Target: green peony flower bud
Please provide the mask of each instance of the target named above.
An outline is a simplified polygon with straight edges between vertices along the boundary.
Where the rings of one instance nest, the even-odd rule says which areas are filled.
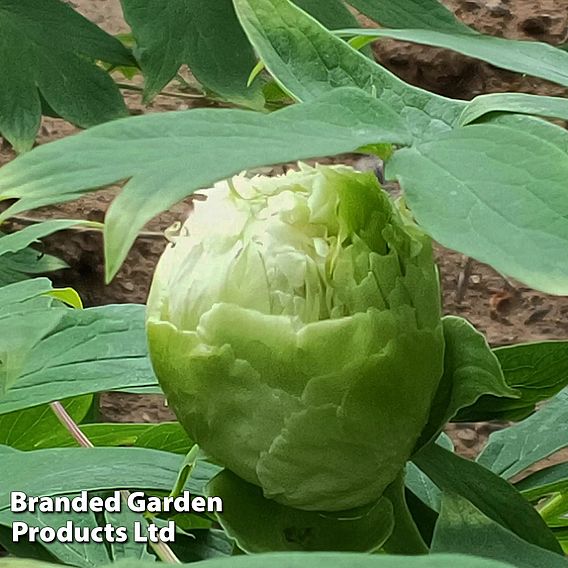
[[[273,178],[238,176],[209,190],[163,255],[156,270],[148,304],[147,325],[152,362],[163,389],[183,426],[204,451],[241,478],[261,487],[266,497],[299,509],[329,511],[344,510],[376,501],[402,470],[428,418],[431,404],[443,371],[444,342],[440,314],[439,284],[429,239],[401,213],[380,188],[373,173],[359,173],[349,167],[300,166],[300,171]]]

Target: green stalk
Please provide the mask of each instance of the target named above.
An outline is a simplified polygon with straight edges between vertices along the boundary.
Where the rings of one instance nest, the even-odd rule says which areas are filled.
[[[94,448],[94,446],[87,436],[82,431],[79,426],[68,413],[59,401],[50,403],[50,407],[60,422],[81,447],[90,448]],[[168,544],[160,541],[156,542],[149,541],[149,545],[158,557],[163,563],[176,564],[181,564],[181,562],[176,556]],[[121,490],[120,492],[125,504],[130,494],[128,490]]]
[[[550,522],[564,513],[568,507],[568,495],[562,493],[558,493],[547,500],[542,506],[538,508],[538,512],[546,522]]]
[[[383,546],[384,551],[390,554],[409,555],[419,555],[428,554],[429,550],[420,533],[413,519],[407,504],[405,496],[404,471],[387,489],[384,494],[391,502],[393,506],[394,516],[394,526],[392,534]]]

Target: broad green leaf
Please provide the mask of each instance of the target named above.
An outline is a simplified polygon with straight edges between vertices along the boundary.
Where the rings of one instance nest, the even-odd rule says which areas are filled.
[[[40,543],[36,542],[32,543],[28,541],[13,542],[12,531],[12,527],[5,526],[0,524],[0,544],[9,557],[17,563],[9,565],[16,566],[19,564],[20,568],[24,568],[32,563],[31,566],[47,566],[53,568],[57,565],[51,563],[57,561]],[[4,567],[3,558],[0,556],[0,566]]]
[[[231,101],[255,107],[263,107],[260,82],[247,88],[247,79],[256,63],[254,52],[238,23],[231,0],[167,0],[148,0],[141,2],[134,0],[121,0],[125,17],[132,29],[137,43],[140,63],[146,79],[145,98],[150,101],[176,74],[181,65],[187,64],[197,79],[208,89]]]
[[[477,463],[462,458],[435,444],[430,444],[413,457],[413,462],[444,492],[454,493],[466,499],[489,518],[531,544],[559,553],[561,552],[557,541],[540,516],[515,488],[502,478]]]
[[[438,514],[410,491],[408,489],[405,493],[407,507],[423,541],[428,547],[431,545],[432,538],[436,522],[437,522]]]
[[[46,255],[32,248],[27,248],[14,253],[7,253],[0,256],[0,287],[23,281],[37,274],[43,274],[67,268],[69,267],[63,260],[51,255]]]
[[[117,39],[107,34],[59,0],[0,0],[0,73],[2,77],[2,87],[0,91],[0,133],[19,151],[30,150],[39,127],[42,109],[40,94],[57,114],[79,126],[86,127],[125,115],[126,107],[118,89],[110,76],[88,59],[98,59],[117,64],[130,64],[133,60],[128,51]]]
[[[93,541],[89,542],[62,542],[55,540],[50,543],[42,543],[46,550],[62,563],[83,568],[94,568],[98,566],[109,564],[112,560],[105,545]],[[23,512],[15,514],[4,508],[0,513],[0,524],[11,528],[13,521],[25,522],[31,527],[51,527],[57,529],[64,526],[70,520],[76,527],[85,527],[92,529],[99,526],[94,512],[84,513],[69,512],[64,514],[36,513]]]
[[[199,568],[457,568],[512,568],[512,564],[478,558],[467,555],[444,554],[419,557],[369,555],[349,553],[281,553],[279,554],[262,554],[250,556],[236,556],[229,558],[212,559],[200,563]],[[0,558],[0,568],[56,568],[57,565],[43,562],[9,558]],[[137,560],[125,560],[112,565],[112,568],[155,568],[155,564],[151,564]]]
[[[0,337],[0,350],[7,358],[0,368],[0,387],[4,380],[5,392],[0,398],[0,414],[44,404],[55,400],[130,386],[154,385],[156,381],[147,354],[146,340],[144,328],[144,306],[125,304],[78,310],[65,309],[51,310],[40,309],[23,315],[12,314],[10,325],[19,331]]]
[[[193,445],[185,457],[179,470],[176,482],[170,493],[170,496],[178,497],[183,491],[183,489],[196,464],[198,457],[201,453],[199,448],[197,445]]]
[[[406,464],[406,468],[405,484],[410,491],[426,505],[434,511],[439,512],[441,504],[442,493],[440,490],[425,473],[420,470],[415,464],[410,461]],[[455,451],[451,438],[443,432],[436,441],[437,444],[451,452]]]
[[[41,307],[37,308],[35,303],[30,306],[22,307],[18,306],[0,318],[0,325],[5,329],[9,330],[9,333],[3,333],[0,337],[0,409],[4,401],[11,396],[18,380],[22,375],[33,351],[41,340],[55,329],[64,316],[64,310]],[[9,412],[30,406],[25,405],[4,408],[4,412]],[[73,396],[73,393],[67,394],[60,392],[58,397],[52,400]],[[39,401],[38,404],[50,401]]]
[[[178,422],[156,424],[116,423],[99,423],[79,425],[82,431],[95,446],[132,446],[149,448],[181,454],[187,454],[192,444],[187,435]],[[60,432],[51,436],[45,437],[35,444],[35,448],[73,447],[79,444],[66,432]],[[0,415],[0,427],[3,419]]]
[[[42,237],[77,224],[82,224],[93,226],[100,224],[81,221],[53,220],[43,223],[39,223],[9,234],[0,233],[0,287],[27,279],[32,275],[50,272],[69,267],[65,262],[53,256],[44,254],[28,246]]]
[[[568,492],[564,490],[552,496],[544,502],[539,504],[538,509],[539,513],[548,525],[552,528],[563,528],[568,527]]]
[[[526,134],[534,137],[547,144],[551,144],[563,152],[565,152],[568,145],[568,131],[561,127],[546,120],[525,114],[516,114],[495,112],[487,114],[478,119],[477,123],[498,126],[503,126],[506,128],[523,131]]]
[[[0,446],[3,478],[0,488],[0,510],[8,509],[10,505],[10,491],[21,491],[34,496],[49,496],[88,491],[113,490],[122,488],[169,492],[175,483],[183,458],[173,453],[141,448],[67,448],[47,449],[30,452],[23,452],[4,446]],[[219,472],[219,467],[200,460],[194,469],[185,489],[196,495],[203,495],[205,484]]]
[[[554,532],[556,537],[561,545],[563,549],[565,554],[568,554],[568,528],[563,528],[561,529],[555,529]]]
[[[230,557],[234,549],[234,542],[228,537],[224,531],[216,529],[200,529],[198,530],[193,530],[187,535],[176,535],[176,541],[170,545],[177,557],[184,562],[196,562],[213,558],[224,557]],[[174,520],[179,528],[178,519]],[[159,520],[155,521],[158,525]]]
[[[104,228],[101,223],[79,220],[53,219],[47,221],[28,226],[10,234],[0,235],[0,256],[9,253],[15,253],[24,249],[30,245],[39,241],[39,239],[59,231],[68,229],[75,226],[81,226],[93,228]]]
[[[157,382],[154,386],[138,387],[126,387],[113,389],[114,391],[119,392],[123,392],[131,394],[157,394],[164,395],[163,391]]]
[[[385,27],[392,28],[421,28],[441,31],[467,33],[477,33],[458,20],[450,10],[437,0],[398,0],[394,2],[390,0],[347,0],[347,2],[371,19]]]
[[[300,510],[285,506],[264,498],[260,487],[247,483],[228,470],[224,470],[210,482],[207,490],[209,495],[220,496],[223,500],[223,513],[218,515],[220,524],[245,552],[253,553],[297,550],[306,551],[330,550],[341,551],[371,551],[379,548],[389,536],[393,528],[392,506],[388,499],[382,497],[374,506],[338,513],[328,513]]]
[[[120,423],[94,423],[90,424],[79,425],[81,430],[94,446],[133,446],[142,433],[153,426],[152,424]],[[79,445],[75,440],[67,431],[63,431],[41,438],[39,442],[35,444],[35,449],[41,449],[61,447],[75,447]],[[29,412],[35,409],[31,409],[23,412]]]
[[[353,22],[356,26],[358,21],[341,0],[292,0],[296,5],[319,21],[322,25],[331,30],[335,29],[339,29],[346,26],[345,22]]]
[[[145,544],[136,542],[130,537],[126,543],[110,542],[108,548],[100,543],[92,541],[88,542],[79,542],[74,540],[70,542],[61,542],[57,540],[51,543],[42,543],[45,549],[62,563],[83,568],[90,568],[108,564],[112,560],[116,561],[125,558],[139,559],[149,561],[154,561],[155,557],[148,553]],[[129,535],[133,534],[133,523],[137,521],[145,523],[144,518],[140,515],[133,513],[124,506],[120,512],[106,512],[98,517],[93,513],[76,513],[54,514],[37,512],[31,513],[27,512],[14,514],[7,509],[0,511],[0,527],[3,525],[11,530],[13,521],[22,521],[33,527],[51,527],[55,529],[66,526],[69,521],[76,527],[92,529],[109,523],[114,527],[122,526],[126,527]],[[18,548],[13,548],[12,552],[18,556]],[[71,493],[70,497],[76,496]],[[103,492],[102,497],[106,496]]]
[[[465,319],[454,316],[448,316],[443,319],[445,347],[444,362],[444,373],[433,403],[428,423],[416,447],[426,444],[438,435],[443,428],[462,408],[472,406],[482,395],[491,394],[497,397],[517,398],[516,393],[505,382],[498,359],[491,350],[484,336],[480,333]]]
[[[389,554],[403,554],[420,555],[429,553],[429,546],[423,537],[419,526],[412,516],[409,506],[409,493],[405,486],[405,471],[402,471],[392,483],[386,488],[380,501],[385,499],[390,502],[392,507],[394,524],[390,535],[381,548],[383,552]],[[429,520],[418,516],[417,521],[423,524],[425,520],[434,521],[435,512],[430,509]],[[426,528],[428,533],[433,532],[433,525]]]
[[[52,290],[45,294],[73,308],[78,309],[82,309],[83,305],[82,301],[77,291],[72,288],[63,288]]]
[[[568,385],[568,342],[562,341],[548,341],[513,345],[494,349],[496,355],[502,368],[507,384],[519,394],[519,398],[513,399],[497,398],[493,396],[483,396],[472,407],[464,409],[458,414],[458,420],[463,421],[504,420],[520,421],[529,416],[535,411],[538,402],[551,398]]]
[[[462,553],[507,562],[519,568],[533,568],[537,567],[556,568],[567,568],[568,561],[561,556],[528,543],[486,516],[468,501],[458,495],[446,493],[443,497],[440,515],[435,530],[432,546],[432,552],[439,553]]]
[[[480,95],[472,100],[463,111],[460,117],[459,125],[464,126],[477,120],[481,117],[492,112],[502,112],[528,114],[552,118],[557,118],[568,120],[568,100],[564,98],[535,95],[523,93],[496,93],[494,94]]]
[[[152,448],[184,455],[188,453],[193,443],[188,437],[185,431],[178,422],[154,424],[143,432],[136,440],[135,445],[139,447]]]
[[[132,28],[140,50],[140,62],[146,77],[145,97],[150,100],[173,78],[182,64],[188,64],[196,78],[208,89],[235,103],[260,109],[265,104],[261,91],[262,82],[258,81],[251,87],[247,87],[247,80],[256,63],[255,54],[236,18],[232,0],[219,0],[213,3],[205,0],[171,0],[165,4],[160,0],[141,3],[134,0],[122,0],[125,17]],[[319,20],[328,28],[335,29],[357,25],[357,21],[341,0],[296,0],[295,3]]]
[[[156,562],[156,558],[149,552],[146,543],[135,542],[131,536],[126,542],[119,542],[109,543],[110,549],[110,555],[114,563],[124,559],[132,560],[144,561],[148,563],[152,562]],[[115,527],[121,526],[126,527],[128,535],[134,535],[134,523],[141,523],[144,527],[146,522],[142,514],[132,512],[124,505],[119,512],[104,512],[105,521]]]
[[[58,437],[65,441],[73,439],[54,413],[48,404],[36,407],[0,415],[0,444],[7,445],[20,450],[30,450],[45,447],[44,440],[53,436]],[[92,404],[92,396],[88,395],[61,402],[69,414],[76,422],[80,422],[87,414]]]
[[[382,102],[354,89],[342,89],[330,93],[315,102],[288,107],[267,116],[242,110],[210,109],[154,114],[113,122],[38,148],[0,169],[0,197],[23,197],[19,206],[29,208],[41,203],[62,201],[83,191],[93,189],[125,178],[132,178],[110,207],[105,224],[105,247],[108,279],[116,273],[141,227],[154,216],[197,190],[246,169],[271,164],[353,151],[362,146],[379,142],[410,143],[411,137],[398,115]],[[10,208],[3,215],[10,217]]]
[[[467,56],[483,60],[497,67],[511,71],[545,79],[564,86],[568,86],[568,53],[562,50],[545,43],[530,41],[513,40],[474,33],[460,33],[421,29],[351,29],[337,32],[340,36],[347,37],[387,38],[410,42],[442,48],[447,48]]]
[[[328,31],[318,22],[287,0],[234,0],[237,14],[245,31],[264,64],[284,90],[300,101],[310,101],[338,87],[357,87],[378,98],[401,116],[410,131],[418,138],[446,131],[456,124],[465,103],[438,96],[408,85],[391,73]]]
[[[519,481],[515,485],[519,491],[521,491],[526,498],[531,501],[535,501],[545,496],[560,492],[564,493],[568,493],[568,462],[563,462],[538,471]]]
[[[557,395],[537,412],[523,421],[504,430],[492,434],[487,445],[478,457],[478,463],[504,478],[509,479],[539,461],[568,446],[568,431],[565,426],[568,420],[568,388]]]
[[[418,143],[412,147],[399,150],[387,164],[387,177],[396,177],[402,185],[409,205],[419,223],[441,244],[484,262],[534,288],[553,294],[568,294],[568,258],[565,252],[568,245],[568,202],[566,196],[568,173],[568,151],[529,132],[499,124],[476,124],[439,135],[437,139]]]
[[[46,278],[36,278],[25,282],[15,283],[11,285],[0,287],[0,317],[5,315],[16,309],[21,309],[25,306],[29,307],[31,303],[40,305],[48,308],[53,302],[49,297],[45,296],[45,293],[50,292],[52,288],[51,282]]]

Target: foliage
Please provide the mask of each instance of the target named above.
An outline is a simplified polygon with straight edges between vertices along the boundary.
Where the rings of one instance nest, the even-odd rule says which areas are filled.
[[[3,82],[0,91],[0,132],[19,152],[30,149],[39,128],[42,109],[48,114],[54,113],[80,126],[85,127],[126,115],[126,107],[114,82],[108,74],[94,64],[99,59],[119,66],[133,63],[132,55],[118,41],[84,18],[67,5],[57,0],[1,0],[0,5],[0,57]]]
[[[568,550],[568,467],[561,459],[536,472],[533,467],[567,447],[568,342],[542,342],[491,349],[470,323],[453,316],[435,320],[444,352],[431,393],[403,383],[404,370],[435,358],[436,345],[421,344],[399,360],[398,381],[387,399],[390,430],[342,432],[319,453],[302,448],[324,444],[310,422],[298,429],[300,444],[290,455],[303,473],[310,456],[338,456],[330,467],[321,458],[306,479],[308,483],[330,469],[326,478],[345,482],[343,512],[319,501],[309,511],[235,475],[235,465],[245,454],[242,440],[265,436],[280,407],[262,399],[220,418],[236,462],[199,452],[183,416],[183,403],[175,404],[182,420],[161,425],[93,423],[99,393],[107,391],[161,392],[147,350],[144,306],[127,304],[84,308],[74,290],[53,289],[48,279],[28,277],[63,268],[63,263],[30,247],[53,232],[83,226],[104,230],[107,280],[115,276],[141,227],[157,214],[196,191],[249,168],[351,152],[375,153],[386,161],[386,178],[399,182],[404,194],[397,207],[409,227],[413,223],[440,243],[491,265],[495,270],[547,293],[568,295],[567,131],[549,119],[568,118],[567,99],[510,93],[483,95],[469,102],[448,99],[408,85],[375,62],[363,45],[382,36],[452,49],[509,70],[568,85],[568,53],[549,45],[483,36],[464,25],[436,0],[317,0],[121,1],[132,35],[115,39],[59,0],[0,0],[0,133],[22,155],[0,169],[0,200],[10,200],[0,220],[30,209],[67,201],[114,182],[126,182],[109,209],[103,226],[80,220],[46,221],[0,237],[0,544],[11,554],[0,566],[141,566],[166,557],[163,550],[142,545],[12,542],[10,527],[18,515],[9,510],[9,491],[25,491],[30,495],[105,495],[114,490],[141,490],[161,497],[185,488],[196,495],[223,495],[227,509],[215,516],[207,513],[145,515],[73,514],[73,521],[88,526],[176,521],[177,538],[171,549],[183,563],[205,560],[205,568],[240,566],[370,568],[434,567],[495,568],[567,565],[561,553]],[[180,94],[244,108],[213,108],[122,118],[128,113],[117,82],[120,67],[131,78],[139,68],[144,80],[144,101],[151,101],[174,79]],[[393,443],[392,475],[373,500],[349,502],[353,480],[362,480],[367,490],[375,478],[352,448],[384,450],[411,417],[399,412],[403,401],[428,409],[413,432]],[[514,420],[515,425],[493,435],[475,462],[455,455],[441,432],[447,421]],[[81,134],[31,150],[43,115],[61,117],[87,130]],[[342,356],[352,361],[359,337],[350,342],[326,342],[313,352],[331,366]],[[237,343],[251,330],[241,322],[217,328],[224,346]],[[187,369],[179,344],[169,339],[170,354],[157,367]],[[280,485],[300,486],[305,481],[285,467],[271,470]],[[381,205],[357,192],[354,210],[377,215]],[[239,299],[255,277],[245,272],[230,280]],[[25,519],[38,527],[60,523],[46,513],[26,513]],[[376,29],[360,30],[349,5],[382,26]],[[406,285],[437,311],[437,300],[426,301],[427,281]],[[363,392],[360,406],[372,421],[377,401]],[[276,350],[285,346],[271,327],[256,343],[272,340]],[[262,416],[252,429],[236,416]],[[85,435],[95,447],[76,447]],[[229,393],[222,404],[238,407]],[[403,333],[396,332],[390,344],[402,341]],[[188,64],[193,78],[181,79]],[[381,554],[344,554],[372,550]],[[258,551],[282,554],[242,555]]]

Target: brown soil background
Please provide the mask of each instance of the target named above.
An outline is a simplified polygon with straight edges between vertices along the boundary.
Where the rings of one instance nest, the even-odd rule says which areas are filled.
[[[439,247],[437,253],[443,287],[445,312],[464,316],[486,334],[492,345],[504,345],[517,342],[567,338],[568,332],[568,297],[553,297],[516,284],[513,288],[489,267],[473,262],[465,296],[461,302],[456,299],[457,285],[465,260],[460,254]],[[45,239],[42,250],[64,258],[71,268],[54,275],[56,284],[76,287],[87,305],[130,302],[144,303],[155,264],[166,242],[161,233],[175,221],[185,219],[191,203],[185,201],[151,222],[140,236],[118,276],[110,285],[104,286],[102,244],[99,233],[88,231],[66,231]],[[376,59],[408,82],[454,98],[469,99],[481,93],[515,91],[564,96],[567,90],[544,81],[500,70],[489,65],[448,51],[385,40],[375,45]],[[568,41],[568,0],[447,0],[446,4],[465,22],[480,31],[509,38],[535,40],[558,44]],[[106,419],[116,421],[156,421],[172,418],[160,397],[140,397],[133,395],[112,395],[103,398],[102,411]],[[32,219],[58,217],[103,220],[105,212],[117,190],[113,188],[90,194],[74,202],[31,212],[27,215]],[[91,20],[112,34],[127,31],[118,0],[76,0],[69,3]],[[477,453],[494,424],[468,424],[449,427],[459,452],[470,456]],[[139,94],[128,92],[125,98],[134,113],[189,109],[188,101],[160,96],[148,107],[142,107]],[[38,143],[42,144],[76,132],[75,128],[60,120],[44,119]],[[8,147],[0,149],[0,165],[15,157]],[[31,220],[24,218],[11,224],[13,229],[23,226]],[[281,172],[281,167],[267,168],[267,172]]]

